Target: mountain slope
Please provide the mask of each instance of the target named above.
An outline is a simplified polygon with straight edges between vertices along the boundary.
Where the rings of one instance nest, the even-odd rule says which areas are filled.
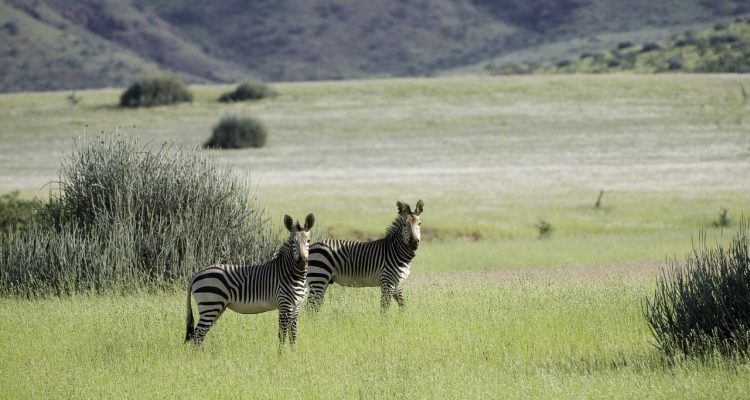
[[[606,50],[597,52],[584,51],[573,59],[560,59],[555,62],[536,62],[528,60],[516,63],[496,61],[484,65],[484,70],[496,74],[533,73],[596,73],[630,71],[645,73],[662,72],[723,73],[727,72],[742,73],[750,73],[750,17],[739,17],[730,23],[718,23],[709,28],[687,30],[660,41],[650,41],[643,43],[624,41]]]
[[[192,82],[228,82],[251,78],[267,80],[307,80],[431,74],[492,59],[516,51],[615,32],[647,33],[656,28],[667,31],[687,24],[710,23],[720,18],[750,12],[747,0],[629,0],[387,0],[358,1],[352,0],[274,0],[199,2],[178,0],[1,0],[0,8],[0,91],[62,89],[122,85],[140,75],[170,72]]]

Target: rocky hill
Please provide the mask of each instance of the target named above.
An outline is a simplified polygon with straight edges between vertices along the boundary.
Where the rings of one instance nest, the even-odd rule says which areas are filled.
[[[615,37],[659,29],[677,33],[687,24],[708,24],[750,12],[750,2],[731,0],[629,0],[375,0],[371,1],[339,0],[274,0],[195,2],[182,0],[1,0],[0,9],[0,91],[68,89],[123,85],[139,76],[160,73],[176,74],[189,82],[229,82],[251,78],[273,81],[358,78],[373,76],[427,75],[483,62],[510,53],[575,39],[607,34]]]

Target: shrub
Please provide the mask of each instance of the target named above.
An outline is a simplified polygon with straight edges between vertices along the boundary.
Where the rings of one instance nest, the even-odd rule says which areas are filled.
[[[219,99],[220,102],[232,102],[250,100],[258,100],[270,96],[274,93],[269,87],[262,83],[258,82],[243,82],[233,91],[222,94]]]
[[[538,238],[541,239],[549,237],[552,233],[553,229],[552,225],[548,222],[544,220],[541,220],[536,224],[535,225],[538,231]]]
[[[623,49],[628,48],[633,46],[633,43],[629,41],[625,41],[623,42],[619,42],[617,45],[617,49]]]
[[[154,106],[174,104],[182,102],[190,102],[193,98],[192,94],[184,84],[176,78],[172,77],[148,77],[140,79],[129,86],[121,96],[120,103],[120,107],[150,107]]]
[[[252,117],[240,118],[230,116],[222,118],[218,125],[214,127],[212,136],[204,145],[204,147],[211,148],[235,148],[262,147],[266,144],[267,131],[264,125],[258,120]]]
[[[677,58],[671,58],[669,59],[668,60],[668,69],[671,70],[681,70],[683,67],[683,62],[681,59]]]
[[[718,219],[713,222],[713,226],[719,228],[728,227],[730,224],[730,220],[727,214],[728,214],[728,210],[724,208],[722,208],[722,210],[719,214],[719,215]]]
[[[746,220],[727,248],[719,244],[713,250],[706,246],[705,233],[701,234],[699,244],[683,267],[674,262],[662,273],[653,296],[645,300],[644,315],[659,347],[668,355],[703,355],[714,352],[746,354],[750,343],[750,260],[748,256],[748,226]]]
[[[658,50],[662,48],[658,45],[659,44],[654,43],[647,43],[643,45],[641,51],[643,53]]]
[[[5,234],[14,229],[22,229],[29,225],[35,218],[37,210],[42,207],[42,203],[38,200],[26,200],[19,198],[19,192],[12,192],[0,196],[0,235]]]
[[[76,142],[75,150],[62,164],[59,181],[59,192],[39,214],[38,221],[24,231],[12,230],[0,244],[0,294],[26,296],[71,293],[85,291],[126,291],[186,284],[187,280],[195,271],[217,262],[256,263],[270,258],[276,246],[267,228],[267,215],[256,204],[247,181],[228,170],[222,170],[195,150],[186,150],[169,145],[154,149],[140,144],[136,138],[119,135],[107,135]]]
[[[733,43],[741,41],[740,37],[736,35],[732,34],[723,34],[721,35],[715,35],[710,37],[709,42],[712,46],[728,43]]]
[[[571,65],[573,63],[569,60],[562,60],[558,62],[557,61],[556,66],[559,68],[564,68]]]

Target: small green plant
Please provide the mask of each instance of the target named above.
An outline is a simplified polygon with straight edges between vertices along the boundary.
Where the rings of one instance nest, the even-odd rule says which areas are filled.
[[[727,217],[728,211],[728,210],[724,208],[722,208],[719,214],[718,219],[713,222],[713,226],[718,228],[722,227],[726,227],[730,225],[730,220],[728,216]]]
[[[221,95],[219,99],[220,102],[233,102],[251,100],[259,100],[270,96],[274,93],[268,86],[260,82],[243,82],[233,91],[227,92]]]
[[[140,79],[129,86],[122,94],[119,103],[121,107],[148,107],[173,104],[192,101],[193,95],[189,90],[181,81],[174,77],[148,77]]]
[[[535,225],[538,231],[538,238],[541,239],[548,238],[552,233],[554,229],[550,223],[544,220],[539,220]]]
[[[599,194],[596,201],[594,205],[595,208],[599,208],[601,207],[601,203],[604,193],[605,193],[604,190],[600,190]]]
[[[666,268],[657,282],[657,287],[653,296],[645,300],[644,314],[659,348],[669,355],[702,355],[714,352],[747,354],[750,344],[750,259],[748,255],[748,222],[743,222],[739,231],[728,246],[724,246],[719,242],[714,249],[706,245],[705,231],[701,233],[698,246],[687,259],[684,266],[673,263]]]
[[[232,116],[222,118],[218,125],[214,127],[211,138],[203,146],[207,148],[241,148],[254,147],[259,148],[265,145],[267,137],[267,130],[263,123],[255,118],[249,117],[240,118]]]

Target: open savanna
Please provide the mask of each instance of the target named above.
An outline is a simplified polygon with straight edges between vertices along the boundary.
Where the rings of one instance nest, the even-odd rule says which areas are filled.
[[[0,189],[43,198],[52,190],[62,156],[72,148],[72,139],[87,132],[136,132],[145,143],[173,142],[198,148],[223,115],[249,115],[262,119],[270,131],[266,148],[204,152],[249,175],[276,225],[287,212],[298,218],[313,211],[327,235],[343,238],[371,238],[382,234],[396,213],[395,201],[424,199],[423,238],[406,288],[407,309],[379,316],[377,290],[332,287],[320,316],[302,315],[297,351],[277,355],[275,313],[249,317],[226,312],[200,351],[183,345],[185,296],[183,292],[90,295],[44,300],[1,299],[0,390],[1,397],[183,397],[190,394],[225,397],[501,397],[740,398],[748,396],[750,371],[745,360],[665,360],[654,346],[641,307],[666,257],[683,257],[700,228],[719,236],[713,224],[724,207],[735,227],[741,215],[750,213],[750,106],[745,95],[750,79],[740,75],[603,75],[585,76],[465,77],[276,84],[277,97],[253,103],[221,104],[215,99],[230,86],[193,87],[194,103],[148,109],[117,109],[120,88],[80,92],[78,106],[67,104],[65,92],[0,95]],[[553,226],[549,238],[537,239],[541,219]],[[600,207],[593,207],[600,190],[605,190]]]

